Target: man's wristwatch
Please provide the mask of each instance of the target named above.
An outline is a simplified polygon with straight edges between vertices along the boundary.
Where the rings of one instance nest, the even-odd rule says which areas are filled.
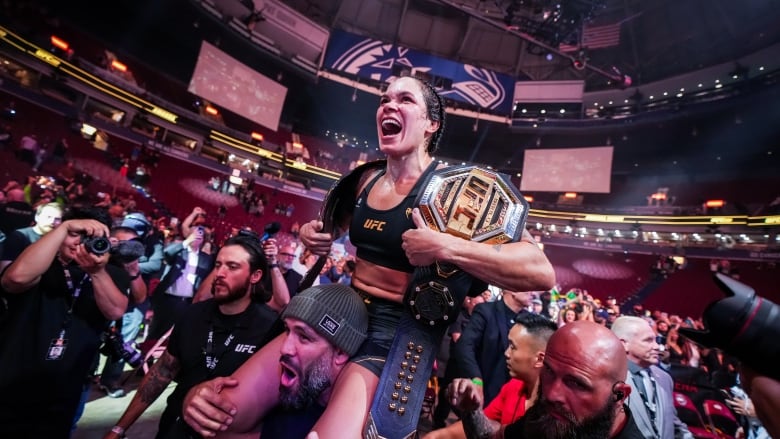
[[[112,427],[111,432],[116,434],[121,438],[125,438],[125,432],[126,432],[124,428],[118,425],[114,425],[116,426]]]
[[[130,276],[130,280],[132,281],[137,279],[141,276],[141,272],[139,271],[136,275]]]
[[[272,268],[278,268],[279,266],[279,264],[277,263],[272,263],[267,265],[269,266],[267,267]]]

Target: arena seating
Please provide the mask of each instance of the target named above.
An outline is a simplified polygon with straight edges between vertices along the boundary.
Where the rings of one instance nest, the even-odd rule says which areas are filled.
[[[545,252],[555,268],[557,281],[563,291],[573,288],[580,288],[586,290],[596,298],[603,300],[612,295],[620,303],[647,283],[650,277],[649,268],[656,258],[652,255],[634,254],[629,255],[565,247],[546,245]]]

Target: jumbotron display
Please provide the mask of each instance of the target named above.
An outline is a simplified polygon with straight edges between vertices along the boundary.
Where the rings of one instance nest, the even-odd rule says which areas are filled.
[[[589,193],[610,193],[610,187],[613,151],[613,146],[570,148],[562,149],[541,149],[525,150],[523,169],[520,190],[524,192],[566,192]]]
[[[213,103],[229,110],[272,130],[277,131],[283,106],[288,89],[236,60],[214,46],[204,41],[202,44],[196,65],[188,87],[188,91]]]

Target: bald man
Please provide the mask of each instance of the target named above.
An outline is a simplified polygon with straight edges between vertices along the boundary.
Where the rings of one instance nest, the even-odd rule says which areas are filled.
[[[670,375],[658,366],[660,358],[660,347],[656,340],[656,334],[648,321],[641,318],[630,316],[623,316],[616,319],[611,328],[623,344],[629,361],[626,382],[630,384],[633,390],[628,403],[635,417],[636,423],[645,438],[694,439],[692,435],[685,424],[679,419],[674,405],[673,392],[674,383]]]
[[[566,439],[589,438],[636,439],[644,438],[634,422],[630,410],[624,404],[632,389],[624,382],[627,372],[627,361],[622,343],[611,331],[591,321],[575,321],[556,331],[548,342],[539,381],[537,401],[527,412],[525,416],[512,424],[498,427],[489,421],[480,409],[482,403],[479,393],[467,390],[463,393],[453,387],[452,404],[464,410],[463,422],[467,438],[531,438]]]

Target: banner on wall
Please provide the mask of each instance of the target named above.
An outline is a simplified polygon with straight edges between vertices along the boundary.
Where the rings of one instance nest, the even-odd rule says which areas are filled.
[[[512,101],[515,81],[511,76],[494,72],[490,70],[441,58],[419,51],[342,31],[334,30],[331,35],[325,58],[324,67],[364,78],[379,81],[387,81],[393,77],[401,70],[406,70],[412,73],[420,72],[440,80],[434,82],[437,86],[441,82],[447,84],[440,92],[446,98],[470,104],[501,113],[510,114],[512,107]]]

